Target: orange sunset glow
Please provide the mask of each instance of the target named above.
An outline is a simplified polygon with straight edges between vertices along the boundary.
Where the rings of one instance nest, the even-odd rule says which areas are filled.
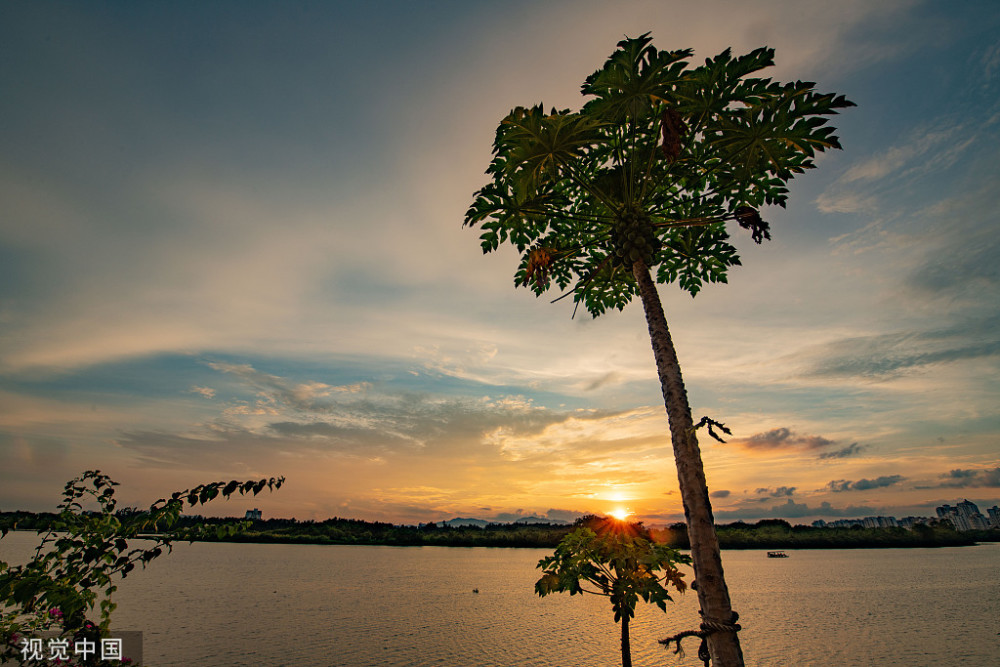
[[[706,282],[695,298],[672,283],[658,285],[696,421],[706,415],[733,430],[720,441],[696,431],[717,522],[784,518],[794,523],[878,515],[923,516],[966,497],[988,508],[1000,501],[1000,284],[996,238],[998,53],[993,34],[970,5],[949,30],[930,30],[939,17],[917,20],[908,3],[702,3],[551,3],[506,12],[500,3],[414,3],[403,16],[354,3],[284,13],[279,3],[239,13],[245,28],[229,28],[226,11],[153,5],[141,11],[64,6],[52,14],[27,2],[4,7],[0,36],[10,66],[1,69],[0,180],[0,509],[50,511],[67,480],[96,467],[120,482],[121,503],[142,506],[171,491],[218,479],[286,477],[282,490],[254,500],[265,516],[323,520],[334,516],[412,525],[454,519],[567,522],[603,512],[660,527],[683,519],[670,433],[642,306],[635,301],[594,318],[555,291],[540,298],[511,281],[520,260],[508,246],[484,256],[480,230],[461,226],[474,194],[484,185],[498,122],[515,104],[580,109],[582,82],[625,35],[651,33],[659,49],[694,49],[693,64],[724,51],[775,48],[774,80],[808,80],[858,103],[835,118],[843,150],[823,153],[820,166],[789,183],[788,207],[761,206],[774,239],[759,245],[735,223],[726,228],[741,259],[724,282]],[[234,501],[206,506],[206,515],[242,515],[249,507]],[[368,34],[379,34],[377,54],[361,60]]]

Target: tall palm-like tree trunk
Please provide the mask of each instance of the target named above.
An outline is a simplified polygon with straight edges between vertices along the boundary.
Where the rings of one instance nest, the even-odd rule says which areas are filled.
[[[698,598],[704,622],[726,624],[733,622],[731,601],[724,576],[720,553],[702,460],[680,367],[659,296],[647,266],[640,260],[632,265],[632,272],[638,284],[647,322],[668,419],[682,500],[687,523]],[[744,663],[737,633],[721,631],[708,635],[708,647],[714,667],[742,667]]]
[[[629,631],[629,619],[628,615],[623,615],[621,619],[621,642],[622,664],[623,667],[632,667]]]

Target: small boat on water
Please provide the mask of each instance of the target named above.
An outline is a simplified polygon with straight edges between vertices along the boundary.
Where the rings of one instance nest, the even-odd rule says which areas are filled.
[[[788,554],[783,551],[770,551],[766,553],[768,558],[787,558]]]

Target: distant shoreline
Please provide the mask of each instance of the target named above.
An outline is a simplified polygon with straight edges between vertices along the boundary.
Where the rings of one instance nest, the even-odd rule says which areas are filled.
[[[234,518],[207,518],[183,517],[179,527],[170,537],[177,541],[189,541],[276,544],[421,546],[536,548],[554,548],[575,526],[543,524],[491,524],[484,526],[455,526],[431,524],[413,526],[335,518],[321,522],[280,519],[246,521]],[[716,525],[720,546],[723,550],[855,549],[860,548],[930,548],[974,545],[981,542],[1000,542],[1000,530],[957,532],[948,522],[936,522],[910,530],[902,528],[842,528],[794,526],[783,520],[770,519],[748,524],[741,522]],[[52,513],[0,512],[0,529],[37,531],[45,529],[58,516]],[[648,530],[652,538],[680,549],[689,549],[686,527],[679,523],[666,528]],[[243,528],[234,534],[221,537],[210,535],[190,536],[185,530],[196,525],[215,527],[239,525]]]

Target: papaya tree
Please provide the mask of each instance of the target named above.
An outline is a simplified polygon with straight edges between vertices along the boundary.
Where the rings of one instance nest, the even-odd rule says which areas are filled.
[[[591,527],[581,526],[570,533],[558,544],[553,555],[540,560],[537,567],[543,570],[543,575],[535,584],[536,593],[541,597],[555,592],[568,592],[572,595],[585,593],[609,597],[616,621],[621,624],[621,650],[623,667],[632,667],[629,626],[639,599],[655,604],[666,612],[666,602],[671,600],[667,585],[683,593],[687,587],[676,565],[690,562],[689,558],[666,545],[654,543],[636,525],[610,519],[595,532]]]
[[[232,535],[247,524],[213,526],[199,522],[182,525],[182,508],[207,503],[215,499],[279,489],[285,477],[242,481],[237,480],[212,482],[174,493],[153,503],[148,510],[116,509],[115,488],[119,484],[98,470],[91,470],[66,483],[57,517],[36,530],[42,538],[30,561],[22,565],[12,565],[0,560],[0,663],[15,661],[23,665],[52,664],[41,656],[29,659],[31,636],[46,631],[56,633],[63,638],[85,639],[96,644],[111,631],[111,615],[116,606],[111,597],[117,589],[116,580],[126,578],[138,565],[144,569],[152,560],[171,551],[175,540],[217,539]],[[84,510],[86,500],[97,505],[98,511]],[[99,605],[99,620],[89,618]],[[0,540],[10,529],[6,526],[0,528]],[[94,658],[86,664],[107,664]]]
[[[527,286],[538,296],[555,287],[595,317],[623,307],[638,295],[644,310],[666,410],[691,548],[703,626],[713,629],[707,644],[716,667],[743,665],[732,607],[724,576],[700,450],[680,367],[656,285],[674,283],[694,297],[706,283],[726,282],[729,268],[741,264],[727,227],[735,222],[759,244],[771,234],[759,211],[764,206],[785,206],[790,179],[813,166],[816,153],[841,146],[827,117],[852,104],[842,96],[816,92],[812,82],[780,83],[756,74],[773,63],[773,50],[765,47],[735,58],[728,49],[695,68],[691,50],[658,51],[648,35],[622,41],[602,67],[584,80],[581,93],[588,98],[579,111],[517,106],[498,124],[487,184],[477,192],[463,224],[480,228],[484,253],[509,242],[521,253],[514,284]]]

